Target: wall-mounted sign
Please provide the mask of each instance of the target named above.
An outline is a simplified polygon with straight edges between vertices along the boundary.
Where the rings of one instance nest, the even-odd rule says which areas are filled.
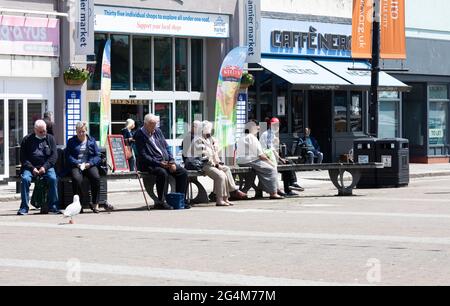
[[[76,135],[76,124],[81,121],[81,90],[67,90],[66,93],[66,143],[72,137]]]
[[[80,0],[77,2],[78,16],[76,24],[76,36],[75,55],[87,55],[94,54],[94,0]]]
[[[244,135],[245,130],[245,126],[248,120],[247,103],[248,105],[248,95],[245,93],[239,93],[237,101],[236,110],[236,124],[237,122],[236,129],[236,141],[243,135]]]
[[[228,15],[217,15],[213,14],[184,12],[157,10],[117,7],[101,6],[95,6],[95,31],[102,32],[115,32],[141,34],[164,35],[202,37],[229,38],[230,18]]]
[[[260,38],[261,6],[261,0],[245,0],[246,18],[246,41],[248,48],[247,63],[260,63],[261,59],[261,45]]]
[[[58,57],[60,52],[60,41],[59,20],[54,18],[42,18],[23,16],[16,16],[0,15],[0,54],[21,55]]]
[[[292,56],[294,55],[332,57],[351,57],[351,25],[310,22],[301,21],[285,20],[281,23],[276,19],[263,18],[261,22],[261,33],[263,33],[262,42],[262,53]]]

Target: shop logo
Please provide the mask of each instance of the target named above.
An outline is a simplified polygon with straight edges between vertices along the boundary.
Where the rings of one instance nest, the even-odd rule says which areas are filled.
[[[284,31],[276,30],[271,32],[271,46],[274,48],[284,48],[291,49],[298,48],[299,50],[303,49],[314,50],[324,50],[347,51],[351,51],[351,36],[338,34],[325,33],[321,33],[314,27],[310,26],[308,32]]]
[[[223,80],[228,81],[234,81],[238,82],[242,76],[243,71],[240,67],[236,66],[231,66],[231,65],[223,68],[221,72],[222,78]]]
[[[214,32],[217,34],[222,34],[222,35],[226,34],[227,30],[227,25],[225,21],[220,16],[215,20],[214,25]]]

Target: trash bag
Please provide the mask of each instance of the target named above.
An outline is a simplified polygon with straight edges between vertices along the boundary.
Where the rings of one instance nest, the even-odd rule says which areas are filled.
[[[37,177],[35,181],[35,185],[31,199],[31,205],[42,210],[42,209],[47,207],[48,191],[48,185],[45,179],[41,177]]]

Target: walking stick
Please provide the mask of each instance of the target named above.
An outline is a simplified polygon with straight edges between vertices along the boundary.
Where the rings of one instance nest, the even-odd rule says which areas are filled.
[[[145,191],[143,187],[143,183],[142,185],[140,174],[137,172],[136,173],[137,177],[140,184],[141,189],[143,193],[144,198],[148,211],[150,211],[150,207],[146,198]]]

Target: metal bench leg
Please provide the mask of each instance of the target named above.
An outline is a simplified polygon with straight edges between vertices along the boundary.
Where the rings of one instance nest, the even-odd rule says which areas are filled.
[[[353,195],[352,191],[356,186],[360,179],[361,175],[361,171],[358,169],[345,170],[341,169],[331,169],[333,170],[329,170],[329,175],[332,182],[338,190],[338,196],[351,196]],[[347,170],[352,176],[352,181],[350,185],[346,187],[345,188],[344,179],[344,174]]]
[[[190,200],[192,201],[192,203],[200,204],[201,203],[209,203],[209,200],[208,195],[205,189],[201,183],[199,182],[197,177],[190,177],[189,180],[189,185],[193,184],[194,185],[197,187],[198,191],[198,193],[196,197]],[[192,193],[192,186],[190,186],[191,190],[191,199],[193,196]]]

